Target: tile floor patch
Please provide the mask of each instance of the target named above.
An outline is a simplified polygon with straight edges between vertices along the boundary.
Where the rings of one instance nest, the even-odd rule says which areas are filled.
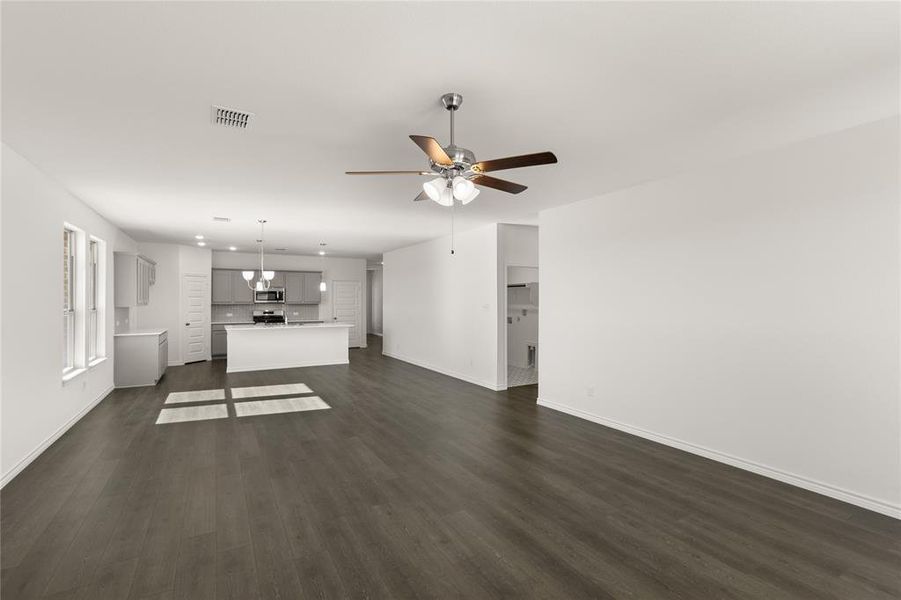
[[[158,418],[155,424],[161,424],[205,420],[227,418],[228,412],[226,404],[217,404],[215,405],[208,405],[162,409]]]
[[[292,384],[282,384],[274,385],[231,388],[231,395],[233,399],[239,399],[292,394],[305,394],[312,393],[312,390],[306,385],[302,383],[294,383]]]
[[[199,402],[221,400],[225,400],[225,389],[213,389],[211,390],[201,390],[178,392],[173,392],[168,395],[165,404],[170,404],[192,402]]]
[[[317,396],[302,397],[243,402],[234,404],[237,417],[253,416],[293,412],[328,409],[331,407]]]
[[[508,379],[507,386],[511,387],[534,384],[538,383],[538,372],[534,367],[528,368],[522,368],[508,365]]]

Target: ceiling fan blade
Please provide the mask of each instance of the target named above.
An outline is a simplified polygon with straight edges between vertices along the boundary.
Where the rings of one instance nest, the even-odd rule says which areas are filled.
[[[434,138],[426,136],[410,135],[410,139],[420,147],[429,157],[433,162],[445,166],[453,166],[453,162],[440,145]]]
[[[437,175],[433,172],[419,171],[412,171],[385,170],[381,171],[346,171],[345,174],[350,175]]]
[[[527,186],[485,175],[477,175],[471,179],[474,184],[492,188],[514,194],[518,194],[527,189]]]
[[[424,191],[420,191],[420,193],[415,197],[413,201],[416,202],[425,200],[429,200],[429,198]]]
[[[537,153],[489,160],[476,163],[472,165],[472,170],[477,173],[491,172],[501,170],[557,163],[557,157],[551,152]]]

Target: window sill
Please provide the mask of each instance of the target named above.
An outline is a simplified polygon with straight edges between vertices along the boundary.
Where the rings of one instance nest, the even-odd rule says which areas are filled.
[[[79,376],[87,372],[88,368],[79,368],[71,370],[63,375],[62,380],[63,385],[64,385],[73,380]]]
[[[107,360],[109,358],[104,356],[105,357],[99,357],[95,359],[88,364],[88,369],[93,368],[101,364]]]

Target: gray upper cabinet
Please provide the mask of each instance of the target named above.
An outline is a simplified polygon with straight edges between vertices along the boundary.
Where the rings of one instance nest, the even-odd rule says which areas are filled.
[[[292,272],[287,272],[285,276],[286,303],[303,303],[303,295],[304,273]]]
[[[286,304],[321,304],[321,295],[319,288],[321,273],[317,272],[304,272],[282,271],[276,272],[271,284],[271,288],[285,288]],[[242,270],[212,269],[212,304],[253,304],[253,292],[248,286],[242,275]]]
[[[150,299],[150,286],[155,283],[155,275],[156,263],[140,255],[121,253],[116,252],[114,256],[114,300],[117,307],[143,306],[148,304]]]
[[[212,272],[212,288],[211,295],[213,304],[228,304],[233,303],[233,296],[232,292],[233,286],[233,271],[223,270],[217,270],[215,268]],[[240,272],[237,273],[240,277]]]
[[[321,293],[319,287],[321,280],[321,273],[313,272],[308,273],[302,273],[303,279],[301,303],[304,304],[321,304]]]
[[[239,304],[248,304],[253,303],[253,292],[243,278],[241,271],[232,271],[232,303]]]
[[[244,279],[241,271],[218,269],[213,269],[212,274],[212,304],[249,304],[253,303],[253,293]]]

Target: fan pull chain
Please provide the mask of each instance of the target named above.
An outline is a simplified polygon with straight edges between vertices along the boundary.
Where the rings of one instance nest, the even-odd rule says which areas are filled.
[[[455,211],[456,201],[452,199],[451,224],[451,254],[454,255],[455,253],[455,241],[454,237],[455,233],[454,231],[455,221]]]

